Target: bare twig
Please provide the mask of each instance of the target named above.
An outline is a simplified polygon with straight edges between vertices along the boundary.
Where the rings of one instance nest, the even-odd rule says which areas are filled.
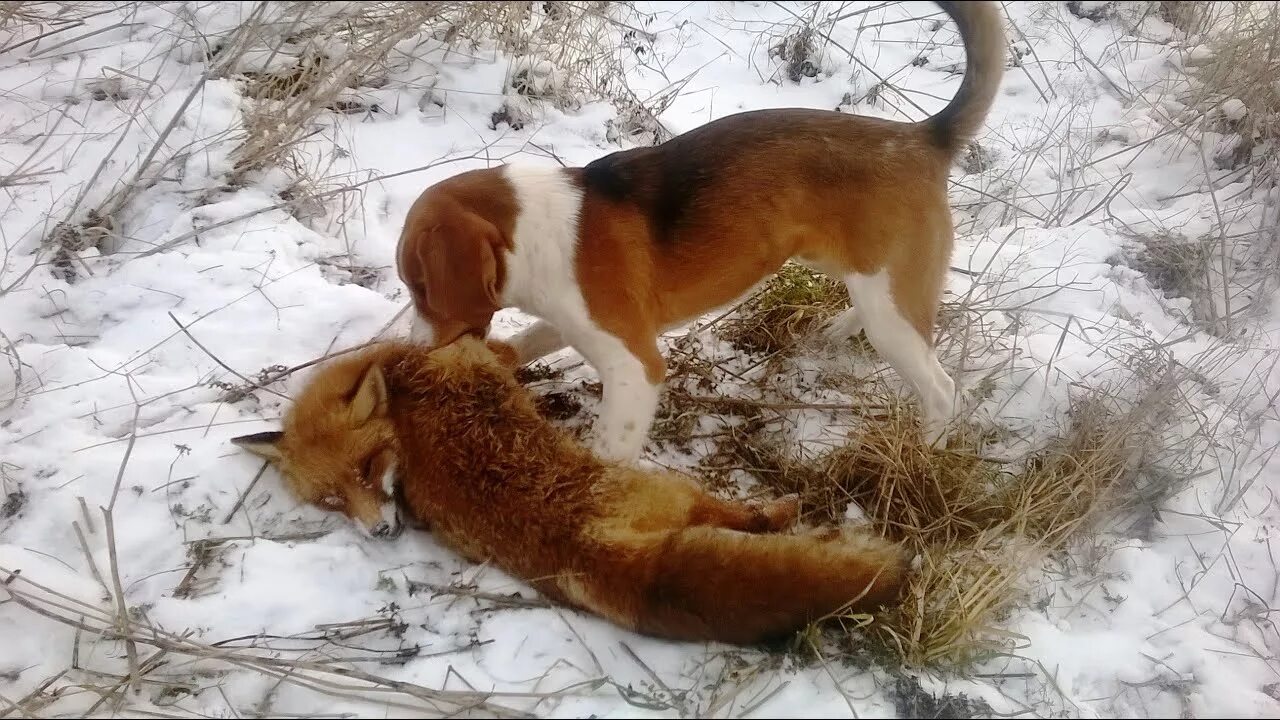
[[[243,504],[248,495],[250,494],[270,464],[264,461],[246,489],[240,494],[232,507],[223,519],[221,524],[226,525],[230,522]]]

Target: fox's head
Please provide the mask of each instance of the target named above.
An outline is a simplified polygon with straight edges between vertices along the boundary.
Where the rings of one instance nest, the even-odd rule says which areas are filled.
[[[348,516],[370,537],[397,538],[403,527],[396,498],[397,442],[392,422],[388,416],[389,403],[386,379],[375,358],[366,353],[336,361],[320,372],[297,399],[280,430],[235,437],[231,442],[270,461],[281,471],[291,492],[300,500]]]

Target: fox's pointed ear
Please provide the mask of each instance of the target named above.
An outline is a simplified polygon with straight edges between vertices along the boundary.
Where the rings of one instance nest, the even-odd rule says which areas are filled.
[[[236,437],[230,441],[235,445],[270,461],[276,461],[283,457],[278,445],[283,436],[283,431],[268,431]]]
[[[366,371],[350,404],[350,420],[352,425],[357,427],[362,425],[374,417],[384,415],[387,409],[388,399],[388,393],[385,378],[379,366],[375,363]]]

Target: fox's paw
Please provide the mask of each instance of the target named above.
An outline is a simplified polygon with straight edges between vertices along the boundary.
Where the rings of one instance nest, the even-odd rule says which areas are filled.
[[[774,500],[753,504],[755,509],[763,516],[763,532],[780,532],[790,529],[798,522],[800,513],[800,495],[792,493]]]

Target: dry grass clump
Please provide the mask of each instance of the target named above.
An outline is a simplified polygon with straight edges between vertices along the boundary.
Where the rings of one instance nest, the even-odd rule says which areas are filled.
[[[724,321],[718,334],[739,350],[756,353],[772,353],[786,350],[794,346],[798,339],[818,328],[849,306],[848,296],[844,286],[826,276],[788,261],[758,292],[745,301],[735,317]]]
[[[777,58],[782,64],[788,78],[791,82],[798,83],[804,78],[814,78],[821,72],[820,61],[820,51],[817,41],[817,33],[812,25],[804,24],[788,35],[771,48],[770,55]]]
[[[285,4],[281,18],[262,13],[245,22],[214,56],[220,71],[246,79],[244,95],[252,101],[246,116],[246,139],[238,154],[237,174],[277,164],[293,145],[310,135],[312,122],[323,113],[380,112],[381,107],[356,100],[351,90],[385,86],[393,65],[413,60],[422,44],[396,49],[401,42],[420,36],[471,52],[488,42],[516,58],[507,87],[512,96],[548,101],[560,107],[573,106],[599,92],[616,65],[607,56],[615,50],[606,34],[609,26],[603,15],[608,2],[500,2],[378,2],[347,4],[335,8],[326,3],[300,2]]]
[[[1275,3],[1236,2],[1226,3],[1182,2],[1164,4],[1181,6],[1169,12],[1170,21],[1194,36],[1203,34],[1211,55],[1194,55],[1186,59],[1209,102],[1220,109],[1216,119],[1220,131],[1238,136],[1247,151],[1262,143],[1274,144],[1280,135],[1280,6]],[[1250,152],[1234,152],[1237,158],[1249,159]],[[1272,147],[1266,154],[1276,156]]]
[[[802,14],[793,13],[791,22],[781,23],[761,34],[761,42],[767,43],[769,57],[778,63],[770,79],[776,78],[779,73],[792,83],[800,83],[806,78],[816,78],[824,72],[826,46],[831,42],[829,33],[834,25],[833,15],[819,16],[824,9],[821,4],[815,4]]]
[[[360,3],[338,17],[320,3],[291,3],[283,19],[260,16],[245,23],[214,58],[220,71],[245,78],[245,137],[237,151],[232,184],[240,182],[247,173],[277,164],[302,140],[310,136],[314,120],[325,111],[349,112],[351,103],[343,98],[354,87],[377,85],[394,47],[444,18],[455,3]]]
[[[869,618],[841,618],[839,624],[852,620],[863,633],[839,635],[865,652],[870,639],[873,651],[913,667],[930,666],[962,667],[982,658],[985,653],[1007,650],[1011,635],[996,625],[1025,595],[1024,574],[1050,555],[1063,550],[1077,533],[1111,512],[1132,507],[1141,497],[1134,489],[1136,459],[1151,439],[1148,403],[1126,408],[1099,392],[1074,403],[1068,427],[1057,437],[1015,464],[981,457],[985,437],[974,428],[958,427],[946,449],[932,449],[922,442],[911,413],[900,407],[892,408],[888,420],[865,423],[850,435],[848,444],[813,459],[796,459],[764,433],[734,437],[724,444],[742,468],[779,493],[800,493],[805,520],[815,522],[840,521],[851,501],[861,508],[879,533],[900,541],[918,553],[922,562],[901,604]]]
[[[576,108],[583,102],[611,97],[612,82],[621,79],[616,57],[619,46],[607,17],[609,2],[542,2],[542,11],[523,22],[506,21],[506,28],[493,27],[493,32],[505,50],[516,58],[508,77],[508,88],[519,95],[548,102],[560,108]]]
[[[512,60],[507,73],[503,105],[490,116],[491,129],[503,123],[518,131],[537,116],[541,104],[572,112],[588,102],[605,101],[614,105],[617,117],[606,122],[606,138],[615,144],[627,140],[639,144],[653,145],[672,136],[657,118],[675,99],[687,81],[681,81],[643,100],[628,85],[625,67],[630,62],[647,62],[656,36],[642,28],[653,18],[642,15],[628,3],[564,2],[532,3],[533,10],[519,22],[490,22],[491,34]]]
[[[1143,273],[1149,282],[1158,288],[1168,297],[1200,298],[1210,289],[1205,268],[1211,268],[1216,257],[1215,253],[1216,239],[1200,240],[1190,240],[1169,236],[1143,238],[1140,247],[1131,262],[1135,268]]]
[[[964,666],[991,652],[1007,650],[1010,636],[995,625],[1023,597],[1025,572],[1053,553],[1063,550],[1077,533],[1100,519],[1104,513],[1130,505],[1132,460],[1145,439],[1139,426],[1127,423],[1097,397],[1078,402],[1069,426],[1061,436],[1024,460],[1016,470],[972,459],[957,462],[955,454],[931,452],[914,443],[896,447],[887,443],[892,435],[874,437],[844,451],[833,466],[859,473],[880,470],[881,481],[869,484],[859,500],[877,526],[917,550],[923,560],[920,572],[912,579],[905,602],[884,612],[868,629],[871,636],[896,651],[907,664]],[[887,447],[913,457],[913,464],[902,463]]]
[[[294,156],[298,145],[322,130],[319,121],[326,113],[377,115],[390,110],[371,99],[369,93],[387,86],[396,70],[428,57],[428,52],[444,48],[443,59],[490,54],[495,48],[510,58],[502,106],[492,114],[491,127],[503,122],[518,130],[534,118],[539,103],[570,110],[592,100],[608,99],[629,109],[638,102],[623,81],[610,2],[558,2],[532,3],[509,0],[496,2],[456,2],[284,3],[252,16],[214,49],[215,77],[224,75],[244,79],[244,139],[235,154],[236,164],[229,184],[240,185],[248,174],[275,166],[298,169],[301,164]],[[428,86],[418,107],[448,105],[442,92]]]

